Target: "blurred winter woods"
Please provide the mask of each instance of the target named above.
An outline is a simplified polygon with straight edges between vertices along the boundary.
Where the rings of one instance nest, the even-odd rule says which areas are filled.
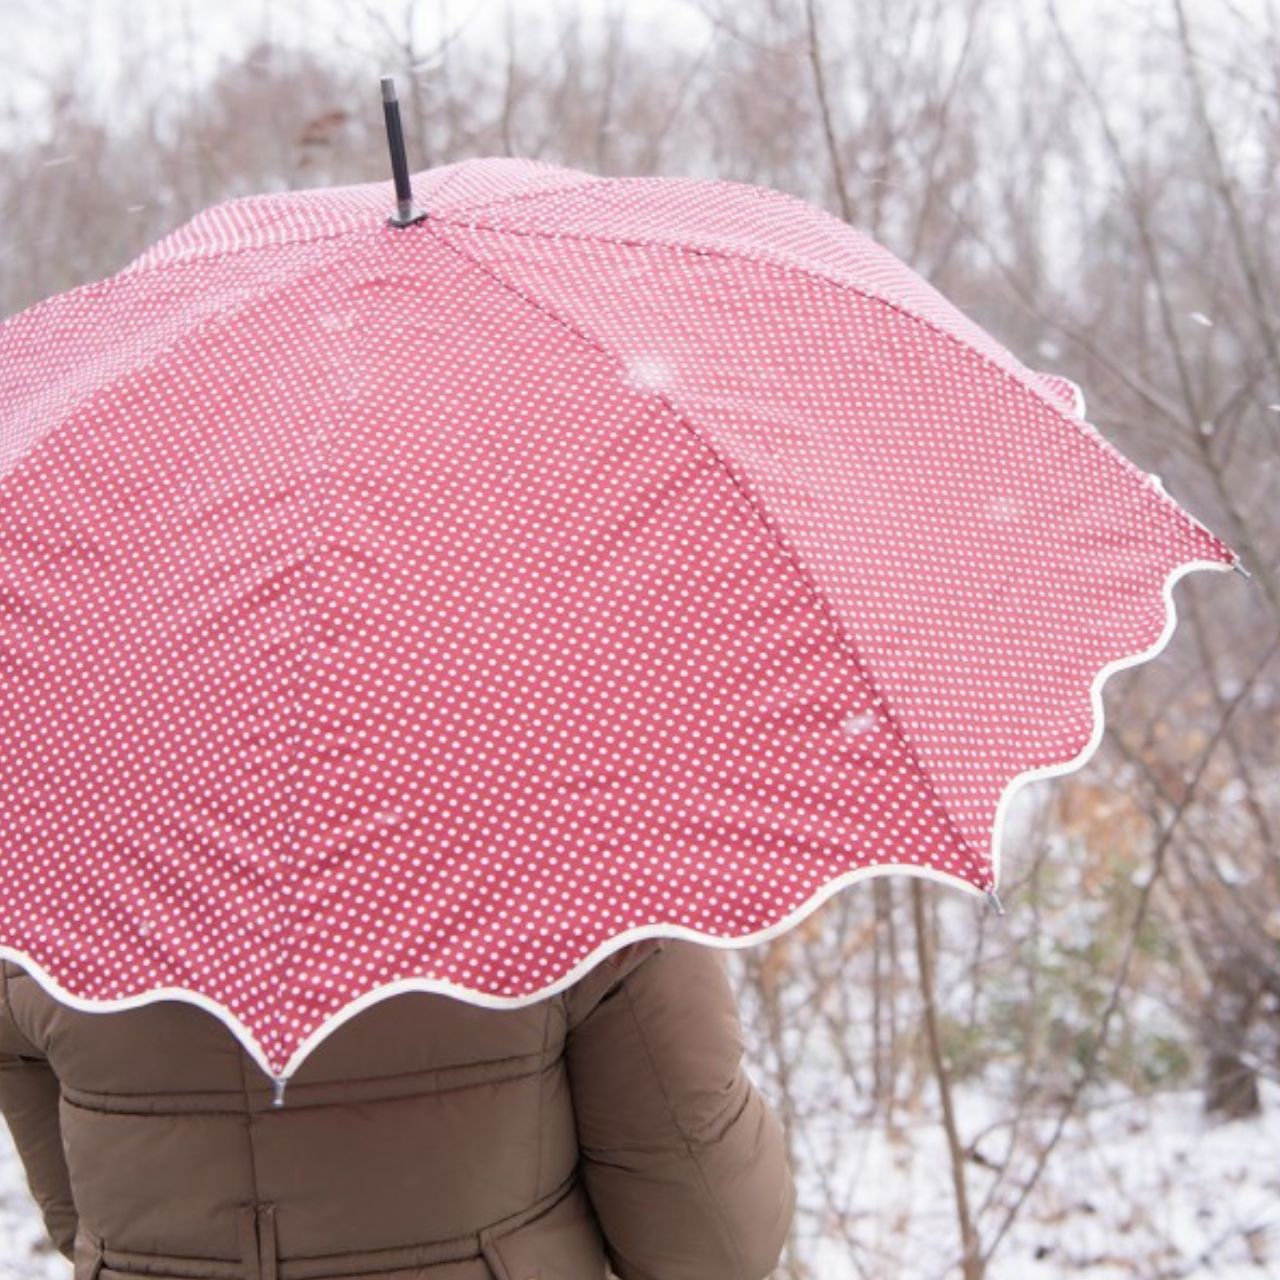
[[[819,1277],[1280,1275],[1280,581],[1280,9],[1275,2],[1149,0],[1121,7],[1035,0],[705,0],[578,4],[339,0],[300,6],[243,4],[241,51],[206,57],[213,6],[169,4],[163,31],[136,16],[155,7],[86,0],[6,1],[0,97],[0,313],[113,271],[209,201],[256,191],[387,179],[377,76],[397,74],[413,170],[469,156],[506,153],[612,173],[674,172],[771,184],[816,202],[883,242],[1030,365],[1070,376],[1086,390],[1088,419],[1243,555],[1253,577],[1191,573],[1174,587],[1180,627],[1163,655],[1106,683],[1106,736],[1085,769],[1018,792],[1003,847],[1004,918],[929,883],[880,879],[844,890],[784,939],[729,956],[742,996],[751,1072],[785,1117],[803,1200],[779,1276]],[[116,36],[107,59],[89,49],[90,12]]]

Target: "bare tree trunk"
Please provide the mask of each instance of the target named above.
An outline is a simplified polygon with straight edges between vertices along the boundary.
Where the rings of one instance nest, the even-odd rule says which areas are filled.
[[[1261,1108],[1257,1070],[1247,1062],[1245,1051],[1249,1033],[1259,1007],[1262,989],[1258,974],[1245,957],[1228,953],[1215,969],[1204,1013],[1201,1037],[1208,1051],[1205,1081],[1204,1108],[1206,1113],[1224,1119],[1237,1119],[1260,1113]]]
[[[948,1148],[963,1257],[962,1262],[964,1280],[982,1280],[985,1268],[969,1205],[966,1183],[963,1145],[960,1140],[953,1106],[950,1071],[943,1052],[935,1002],[934,969],[923,898],[923,888],[919,879],[913,879],[911,885],[912,906],[920,983],[930,1058],[938,1087]]]

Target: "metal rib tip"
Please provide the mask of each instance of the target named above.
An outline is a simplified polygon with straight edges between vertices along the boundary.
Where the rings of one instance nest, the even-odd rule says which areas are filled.
[[[994,888],[987,888],[986,895],[989,903],[998,916],[1004,916],[1006,912],[997,893]]]
[[[1241,559],[1238,558],[1232,562],[1231,568],[1247,579],[1251,579],[1252,576],[1244,566]]]

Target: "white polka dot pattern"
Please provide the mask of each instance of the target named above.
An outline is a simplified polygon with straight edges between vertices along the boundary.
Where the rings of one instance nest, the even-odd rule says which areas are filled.
[[[1027,369],[881,246],[796,199],[742,184],[656,177],[605,179],[532,161],[476,159],[416,175],[415,197],[431,216],[407,230],[389,227],[390,183],[235,200],[199,215],[114,277],[48,300],[0,326],[0,870],[0,946],[69,1002],[100,1009],[167,995],[199,1002],[229,1023],[266,1070],[288,1074],[325,1033],[374,999],[414,986],[502,1007],[539,999],[634,937],[664,932],[738,946],[785,929],[854,877],[895,868],[982,891],[996,882],[1000,807],[1018,778],[1079,764],[1099,731],[1098,677],[1167,639],[1172,578],[1189,567],[1228,567],[1234,554],[1089,426],[1072,383]]]

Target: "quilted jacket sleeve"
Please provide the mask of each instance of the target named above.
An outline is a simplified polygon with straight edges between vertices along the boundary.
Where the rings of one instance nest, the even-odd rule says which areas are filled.
[[[51,1240],[64,1257],[72,1259],[77,1219],[62,1143],[59,1115],[60,1084],[46,1060],[22,1034],[14,1022],[8,996],[8,981],[14,967],[0,960],[0,1108],[26,1172],[29,1188],[40,1208]]]
[[[797,1197],[780,1122],[744,1070],[742,1028],[722,952],[685,940],[665,939],[658,943],[639,943],[618,953],[612,979],[607,961],[569,992],[566,1052],[585,1186],[603,1230],[610,1264],[621,1280],[763,1280],[777,1265],[790,1228]]]

